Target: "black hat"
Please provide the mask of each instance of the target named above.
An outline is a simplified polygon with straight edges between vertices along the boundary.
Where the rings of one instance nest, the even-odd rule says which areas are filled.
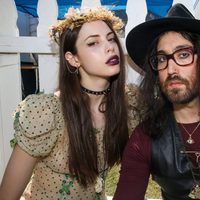
[[[148,21],[140,24],[133,28],[128,34],[126,40],[126,47],[129,55],[132,59],[138,66],[142,68],[144,67],[143,65],[145,60],[145,56],[147,55],[148,48],[154,40],[155,39],[162,33],[169,31],[185,31],[200,34],[200,20],[195,19],[194,17],[184,5],[180,4],[175,4],[169,11],[167,16],[162,18],[157,19]]]

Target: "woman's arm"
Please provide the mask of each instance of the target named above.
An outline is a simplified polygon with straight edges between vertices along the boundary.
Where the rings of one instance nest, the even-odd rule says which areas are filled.
[[[32,172],[37,161],[37,158],[35,158],[31,156],[24,151],[17,145],[16,145],[13,151],[7,166],[2,182],[0,186],[0,199],[3,200],[18,200],[21,196],[29,181],[32,174]]]
[[[119,181],[117,187],[113,200],[144,200],[144,198],[146,191],[150,174],[150,138],[141,131],[142,130],[138,128],[137,127],[131,136],[129,141],[125,149],[123,156],[122,164],[121,168]]]

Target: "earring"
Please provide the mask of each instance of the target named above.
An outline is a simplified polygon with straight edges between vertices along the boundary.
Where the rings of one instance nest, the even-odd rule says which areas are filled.
[[[79,67],[75,67],[69,66],[68,62],[66,62],[66,64],[68,71],[72,74],[77,74],[78,76],[79,71]],[[71,70],[70,67],[75,69],[76,70]]]

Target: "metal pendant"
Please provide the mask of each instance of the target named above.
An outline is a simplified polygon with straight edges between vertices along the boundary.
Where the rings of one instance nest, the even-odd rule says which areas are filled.
[[[189,144],[194,144],[195,143],[191,136],[190,135],[186,142]]]
[[[200,199],[200,186],[199,185],[195,185],[191,191],[189,195],[190,198],[196,199]]]

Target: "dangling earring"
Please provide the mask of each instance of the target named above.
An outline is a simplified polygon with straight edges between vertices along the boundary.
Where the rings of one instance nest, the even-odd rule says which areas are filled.
[[[160,91],[158,80],[156,80],[154,87],[154,92],[153,90],[154,94],[154,99],[157,99],[155,100],[159,99],[159,95]]]
[[[72,71],[70,68],[71,66],[70,67],[67,61],[66,64],[68,70],[71,74],[75,74],[78,75],[79,71],[79,67],[72,67],[76,69]]]

